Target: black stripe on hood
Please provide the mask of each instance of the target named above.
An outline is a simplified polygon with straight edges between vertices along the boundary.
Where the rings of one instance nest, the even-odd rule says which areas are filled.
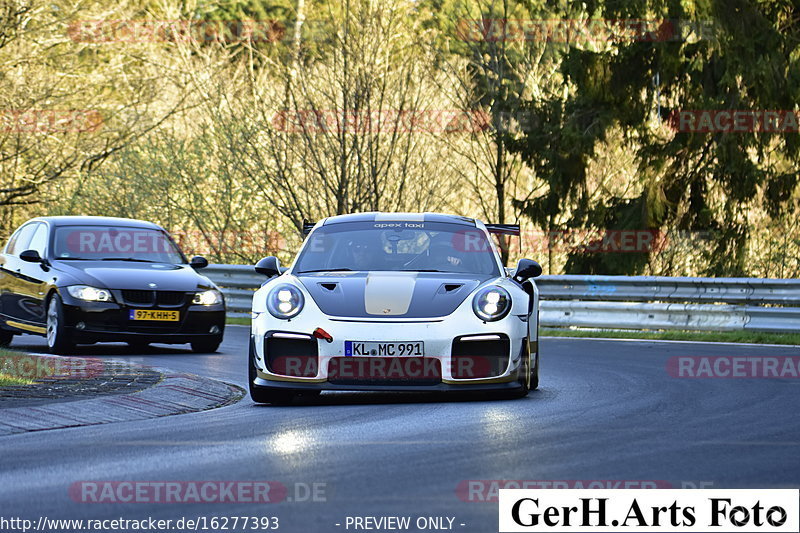
[[[328,316],[360,318],[428,318],[450,315],[480,284],[493,277],[471,274],[449,273],[384,272],[369,273],[364,272],[346,273],[325,273],[302,275],[297,277],[321,310]],[[390,294],[392,286],[404,294]],[[374,285],[367,290],[367,283]],[[376,289],[375,284],[382,285]]]

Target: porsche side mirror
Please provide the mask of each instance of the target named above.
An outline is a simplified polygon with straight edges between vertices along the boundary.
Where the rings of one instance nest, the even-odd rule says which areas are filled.
[[[542,267],[536,261],[528,259],[519,259],[514,277],[517,281],[522,282],[528,279],[537,277],[542,274]]]
[[[27,262],[36,263],[42,263],[43,260],[37,250],[30,249],[24,251],[20,253],[20,259]]]
[[[269,256],[258,261],[255,266],[255,271],[266,276],[271,277],[278,275],[282,273],[278,258],[273,256]]]
[[[195,269],[199,269],[207,267],[209,263],[207,259],[201,256],[193,256],[190,261],[190,266]]]

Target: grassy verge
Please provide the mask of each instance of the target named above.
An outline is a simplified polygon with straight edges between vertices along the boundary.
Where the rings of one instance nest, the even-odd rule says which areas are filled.
[[[226,324],[239,325],[245,325],[249,326],[252,320],[248,317],[226,317]]]
[[[657,340],[683,340],[703,342],[721,342],[767,344],[800,345],[800,333],[789,333],[785,334],[754,332],[745,331],[729,332],[664,331],[601,330],[585,330],[554,328],[541,328],[540,336],[553,337],[578,337],[611,338]]]
[[[5,373],[3,373],[4,362],[4,358],[8,356],[18,356],[19,353],[0,348],[0,386],[23,385],[29,385],[33,383],[33,381],[29,379],[16,377]]]
[[[27,379],[10,376],[6,374],[0,373],[0,387],[4,386],[23,385],[29,385],[33,383],[33,381]]]

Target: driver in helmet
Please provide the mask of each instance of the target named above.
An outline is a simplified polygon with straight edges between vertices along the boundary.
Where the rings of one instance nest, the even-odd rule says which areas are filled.
[[[462,264],[463,260],[460,253],[455,249],[449,235],[442,233],[432,239],[427,251],[429,261],[436,266],[443,268],[448,268],[458,266]]]

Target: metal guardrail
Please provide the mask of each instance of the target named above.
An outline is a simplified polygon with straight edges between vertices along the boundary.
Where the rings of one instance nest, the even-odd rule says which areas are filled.
[[[550,299],[569,299],[613,301],[655,301],[670,302],[763,304],[794,305],[800,304],[800,280],[783,279],[733,278],[698,278],[642,276],[599,276],[559,275],[537,277],[537,285],[542,293]]]
[[[771,332],[800,331],[800,280],[743,278],[687,278],[644,276],[602,276],[561,275],[541,277],[535,280],[540,291],[540,322],[545,327],[578,327],[620,329],[671,329],[709,331],[730,331],[745,330]],[[233,315],[249,313],[253,292],[267,279],[248,265],[211,265],[202,271],[221,287],[226,296],[229,312]]]

